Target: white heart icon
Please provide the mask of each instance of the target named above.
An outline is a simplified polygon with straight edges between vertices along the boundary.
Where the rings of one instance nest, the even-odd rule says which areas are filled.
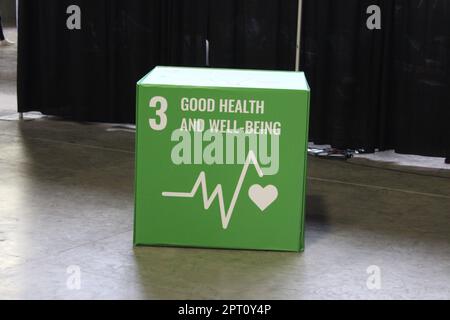
[[[251,186],[248,193],[251,200],[263,211],[268,207],[277,199],[278,195],[278,190],[275,186],[271,185],[264,187],[261,186],[257,184],[252,186]]]

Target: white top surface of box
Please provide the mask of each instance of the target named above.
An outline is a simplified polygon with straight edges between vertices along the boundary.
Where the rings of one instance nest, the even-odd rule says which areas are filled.
[[[159,66],[155,68],[138,83],[144,85],[162,85],[179,86],[202,87],[250,88],[257,89],[274,89],[297,90],[310,91],[305,76],[303,72],[283,71],[242,70],[234,69],[193,68],[177,67],[163,67]]]

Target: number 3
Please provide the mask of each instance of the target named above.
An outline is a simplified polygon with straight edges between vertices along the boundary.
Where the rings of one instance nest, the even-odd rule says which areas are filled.
[[[150,100],[149,105],[152,108],[156,108],[159,103],[159,108],[156,112],[156,114],[159,118],[159,122],[158,122],[154,119],[149,119],[149,124],[152,129],[157,131],[161,131],[164,130],[167,125],[167,119],[166,112],[168,108],[168,104],[166,99],[163,97],[159,96],[155,96]]]

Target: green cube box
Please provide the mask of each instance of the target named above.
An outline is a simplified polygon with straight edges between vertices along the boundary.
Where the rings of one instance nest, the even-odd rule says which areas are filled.
[[[197,68],[157,67],[137,83],[137,114],[135,212],[134,245],[151,245],[291,251],[302,251],[304,247],[304,213],[310,89],[303,73],[297,72]]]

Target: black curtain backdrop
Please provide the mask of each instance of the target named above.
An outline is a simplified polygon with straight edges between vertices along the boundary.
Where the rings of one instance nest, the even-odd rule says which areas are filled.
[[[134,122],[135,110],[135,82],[156,65],[206,66],[206,40],[210,41],[209,63],[211,67],[251,68],[294,70],[297,15],[297,0],[89,0],[20,0],[19,5],[19,43],[18,86],[19,112],[36,111],[81,121]],[[450,0],[345,0],[304,0],[303,16],[301,69],[305,71],[312,90],[310,140],[320,144],[331,144],[337,148],[394,149],[398,152],[437,156],[450,155]],[[82,31],[66,29],[67,7],[72,4],[79,5],[82,11]],[[368,30],[366,8],[375,3],[382,9],[382,30]]]
[[[306,73],[312,90],[310,139],[319,144],[329,143],[338,148],[394,149],[398,152],[435,156],[450,155],[450,1],[395,0],[385,1],[349,0],[343,1],[318,0],[305,1],[303,27],[302,68]],[[366,29],[367,7],[373,4],[379,5],[382,12],[382,29],[374,31]]]

